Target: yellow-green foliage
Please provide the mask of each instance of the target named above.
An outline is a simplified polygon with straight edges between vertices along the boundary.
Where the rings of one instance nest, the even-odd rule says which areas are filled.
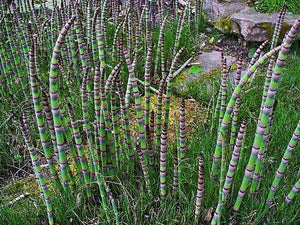
[[[289,23],[285,22],[283,22],[282,27],[280,33],[280,38],[282,39],[286,33],[290,30],[291,26]]]
[[[261,29],[262,27],[265,31],[269,32],[268,33],[270,39],[274,31],[274,28],[269,25],[271,24],[267,23],[262,23],[261,25]]]
[[[0,187],[0,192],[2,196],[2,197],[6,198],[7,201],[9,201],[18,196],[27,192],[32,196],[38,197],[39,195],[39,189],[36,180],[34,176],[29,176],[22,179],[18,180],[17,179],[14,183],[6,185],[2,187]]]
[[[196,127],[192,126],[204,120],[205,115],[205,110],[201,107],[200,103],[192,100],[187,99],[185,100],[186,108],[186,123],[187,135],[192,134]],[[168,137],[172,141],[176,140],[175,121],[179,119],[180,106],[181,102],[181,98],[175,96],[171,96],[170,114],[169,123]],[[130,108],[131,127],[131,130],[134,136],[138,137],[137,128],[137,124],[135,117],[135,108],[134,106]],[[157,106],[157,95],[155,94],[151,94],[150,99],[151,103],[150,106],[150,110],[153,110],[156,114]],[[165,100],[163,97],[163,108],[162,121],[164,117],[164,108]],[[145,103],[144,97],[141,98],[142,105],[143,111],[144,109],[144,101]],[[177,116],[175,119],[174,114],[175,112]]]
[[[230,33],[232,30],[232,26],[230,20],[230,16],[224,18],[220,18],[215,24],[215,26],[225,32]]]
[[[183,83],[187,77],[187,72],[185,71],[183,71],[175,77],[172,83],[175,87],[176,86]]]
[[[271,38],[274,32],[274,27],[269,24],[271,23],[262,23],[261,26],[261,28],[268,32],[269,36],[269,38]],[[282,27],[280,34],[280,38],[283,38],[285,34],[291,27],[291,25],[289,23],[285,22],[283,22]]]

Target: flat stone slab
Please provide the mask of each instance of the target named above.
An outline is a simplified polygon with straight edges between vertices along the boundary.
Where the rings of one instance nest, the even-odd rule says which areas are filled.
[[[206,13],[207,13],[210,20],[215,23],[225,18],[230,17],[233,13],[238,12],[246,8],[247,6],[244,0],[234,0],[228,1],[208,0],[204,0],[203,6]]]
[[[234,33],[239,35],[243,37],[245,41],[258,42],[262,42],[271,38],[273,34],[276,23],[278,18],[279,12],[273,13],[260,13],[256,11],[253,7],[248,7],[245,0],[204,0],[203,8],[207,15],[209,20],[213,22],[214,26],[220,30],[225,33]],[[282,27],[282,34],[288,31],[295,21],[300,15],[295,15],[287,13]],[[297,36],[300,37],[300,30]]]
[[[228,79],[232,86],[234,86],[236,74],[236,70],[232,72],[229,72],[228,77]],[[241,72],[241,78],[244,76],[247,71],[246,69],[242,69]]]
[[[269,14],[256,12],[254,8],[247,7],[247,8],[239,12],[232,15],[230,19],[232,27],[232,30],[234,33],[242,35],[246,41],[261,42],[267,40],[271,38],[273,34],[275,25],[278,18],[279,13],[273,13]],[[287,31],[299,17],[300,15],[286,14],[283,25],[283,31]],[[300,37],[300,32],[298,32],[298,37]]]
[[[53,0],[48,0],[45,2],[45,6],[49,9],[52,10],[54,9]],[[36,3],[35,1],[35,8],[37,8],[37,9],[41,7],[41,3],[40,5],[38,0]],[[60,9],[61,4],[61,0],[57,0],[57,7],[59,7]]]
[[[204,71],[198,74],[189,74],[188,70],[189,72],[190,67],[187,68],[185,72],[186,74],[186,78],[182,83],[180,86],[184,86],[190,82],[196,80],[201,77],[201,76],[217,69],[221,67],[221,52],[219,51],[213,51],[209,52],[204,52],[200,55],[196,57],[194,62],[190,63],[190,66],[194,65],[198,65]],[[231,56],[225,56],[226,61],[228,66],[232,65],[236,60],[236,58]]]

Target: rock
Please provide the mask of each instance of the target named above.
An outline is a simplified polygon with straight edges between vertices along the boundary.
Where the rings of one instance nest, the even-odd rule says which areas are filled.
[[[182,0],[179,0],[178,3],[184,6],[188,5],[187,4],[187,2]]]
[[[221,52],[219,51],[213,51],[209,52],[204,52],[196,58],[196,60],[189,65],[198,65],[204,71],[198,74],[188,74],[189,68],[186,70],[186,74],[187,74],[185,79],[182,83],[181,85],[184,86],[190,82],[196,80],[203,75],[215,70],[221,67]],[[232,65],[236,60],[236,58],[234,57],[229,56],[225,56],[226,62],[227,60],[227,65]]]
[[[247,7],[247,8],[239,12],[232,15],[230,20],[232,26],[232,30],[234,33],[242,35],[246,41],[261,42],[271,38],[273,34],[274,28],[278,17],[278,13],[274,13],[270,14],[256,12],[254,8]],[[291,27],[294,22],[299,16],[299,15],[286,14],[282,29],[284,33]],[[300,33],[298,33],[298,37],[300,37]]]
[[[235,78],[236,74],[236,70],[232,72],[229,72],[228,77],[228,79],[231,85],[234,86]],[[243,77],[247,71],[248,70],[244,69],[241,71],[241,77]]]
[[[208,33],[212,32],[212,28],[208,27],[207,29],[206,27],[206,32],[208,32]]]
[[[261,42],[271,38],[273,34],[274,28],[278,17],[278,13],[259,13],[253,8],[248,7],[245,0],[204,0],[203,8],[208,17],[209,20],[214,23],[214,26],[220,30],[225,33],[232,33],[240,35],[247,41],[256,42]],[[283,23],[282,34],[286,33],[288,30],[299,16],[300,15],[286,14],[285,18],[285,22]],[[297,36],[300,37],[300,31]]]
[[[204,10],[207,14],[209,20],[214,23],[217,28],[224,32],[231,32],[232,30],[230,19],[231,15],[244,9],[247,7],[244,0],[229,0],[225,1],[211,0],[204,0],[204,2],[203,6]]]
[[[54,8],[53,1],[51,0],[46,0],[45,3],[45,5],[48,9],[53,10]],[[39,4],[39,0],[38,2],[35,2],[35,8],[39,9],[41,6],[41,4]],[[57,7],[60,7],[61,5],[61,0],[57,0]]]

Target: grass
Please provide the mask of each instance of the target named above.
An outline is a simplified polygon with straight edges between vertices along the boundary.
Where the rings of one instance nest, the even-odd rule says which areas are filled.
[[[23,142],[21,131],[19,127],[19,121],[18,119],[20,115],[21,109],[29,108],[29,105],[24,105],[24,97],[20,88],[18,91],[14,93],[14,100],[8,99],[4,96],[0,95],[0,103],[1,101],[0,110],[1,110],[0,119],[0,172],[6,169],[8,165],[23,165],[29,157],[28,156],[26,150],[21,147],[19,143]],[[180,48],[186,45],[186,49],[182,55],[180,63],[183,63],[188,58],[195,54],[200,44],[198,35],[192,36],[192,33],[196,32],[195,27],[191,28],[185,26],[183,30],[182,39],[180,43]],[[169,21],[164,32],[167,37],[165,43],[166,55],[166,59],[169,59],[172,52],[166,50],[168,49],[172,49],[174,44],[177,25],[176,21]],[[48,86],[49,59],[39,60],[44,65],[41,65],[41,71],[43,74],[43,83]],[[137,71],[137,75],[142,81],[144,78],[144,67],[145,55],[141,55],[138,60]],[[74,109],[76,115],[81,114],[81,99],[77,98],[73,98]],[[123,65],[121,71],[121,79],[125,84],[127,81],[128,75],[127,66]],[[153,43],[157,43],[160,29],[157,25],[152,31]],[[203,22],[196,33],[203,32],[209,24],[207,22]],[[113,25],[108,25],[108,37],[114,37],[114,32]],[[111,60],[110,55],[107,55],[107,67],[112,68],[115,66]],[[73,92],[79,93],[79,88],[81,87],[75,85],[73,88]],[[94,116],[94,110],[92,105],[89,111],[91,117]],[[108,38],[109,46],[112,46],[112,39]],[[34,124],[30,124],[32,129],[35,129]],[[153,52],[156,53],[156,45]],[[167,67],[169,67],[170,61],[168,61]],[[38,134],[32,133],[33,137]],[[63,88],[60,93],[64,93]]]
[[[0,96],[1,102],[0,111],[1,109],[0,120],[0,161],[0,172],[6,166],[12,164],[12,165],[19,164],[23,164],[24,162],[25,150],[26,149],[21,148],[20,144],[22,140],[22,136],[19,127],[18,120],[15,113],[14,109],[20,110],[20,109],[25,107],[21,97],[23,93],[19,92],[14,94],[17,99],[18,104],[14,104],[8,99],[6,99],[2,96]]]
[[[197,123],[195,132],[187,135],[189,141],[183,170],[184,178],[181,184],[184,192],[180,193],[180,203],[170,195],[162,203],[156,199],[148,199],[144,185],[142,171],[136,166],[136,171],[128,171],[126,161],[121,165],[117,178],[111,185],[120,214],[120,220],[125,224],[192,224],[194,216],[194,205],[196,190],[198,167],[198,155],[203,151],[205,162],[205,196],[203,200],[203,215],[211,207],[215,207],[218,198],[217,187],[212,188],[209,177],[213,153],[216,141],[216,133],[206,129],[203,123]],[[300,224],[300,200],[298,195],[288,207],[283,204],[285,195],[289,192],[292,186],[296,182],[300,156],[299,147],[295,149],[286,172],[275,196],[276,203],[266,212],[263,204],[267,196],[276,170],[294,129],[300,117],[299,102],[300,74],[300,57],[295,53],[291,53],[284,69],[277,96],[278,103],[271,135],[271,139],[263,169],[263,176],[260,191],[257,196],[245,196],[240,213],[236,218],[239,224],[296,224]],[[251,89],[242,96],[243,101],[239,124],[242,118],[249,117],[245,144],[234,180],[233,186],[222,214],[222,221],[227,225],[233,218],[232,210],[250,153],[258,115],[265,72],[259,72],[252,84]],[[71,196],[63,196],[57,193],[52,198],[55,220],[59,224],[85,224],[93,222],[104,223],[105,217],[99,203],[99,198],[95,198],[93,202],[87,202],[82,193],[83,189],[79,186],[75,191],[76,198]],[[42,220],[46,218],[45,207],[43,202],[40,198],[24,199],[16,203],[12,207],[5,206],[8,199],[7,194],[11,197],[12,193],[5,191],[0,210],[0,224],[40,224]],[[176,144],[169,144],[167,171],[173,170],[173,153]],[[172,188],[172,171],[167,175],[168,190],[170,194]],[[198,82],[192,90],[198,89],[200,93],[206,93],[202,82]],[[159,195],[159,184],[156,179],[153,185],[154,197]],[[153,172],[155,178],[159,176],[159,170],[157,164]],[[205,80],[206,83],[213,82]],[[138,161],[134,162],[138,166]]]
[[[173,123],[176,118],[171,118],[168,136],[174,135],[169,138],[167,156],[167,199],[160,199],[159,169],[159,152],[155,152],[155,166],[150,168],[151,187],[154,198],[149,197],[136,151],[133,162],[123,158],[114,179],[106,177],[106,182],[112,190],[111,192],[118,208],[119,217],[122,224],[194,224],[195,197],[197,188],[198,170],[198,156],[203,152],[205,163],[205,194],[201,207],[202,217],[211,217],[218,201],[218,184],[210,178],[212,157],[215,147],[217,134],[215,130],[210,130],[209,124],[203,122],[203,108],[195,107],[190,109],[187,104],[188,118],[195,109],[198,120],[188,121],[194,129],[188,129],[187,136],[188,143],[182,172],[183,176],[180,180],[180,187],[179,200],[172,195],[174,153],[177,149],[174,132]],[[228,199],[225,203],[221,220],[225,225],[235,220],[239,224],[300,224],[300,218],[299,200],[298,195],[288,207],[284,203],[284,198],[295,182],[299,166],[299,154],[298,147],[295,151],[275,197],[276,203],[266,210],[264,203],[268,194],[274,175],[294,129],[299,119],[299,101],[300,71],[299,67],[300,59],[296,53],[291,53],[285,68],[276,98],[278,103],[267,156],[264,163],[262,180],[259,193],[255,196],[245,196],[240,213],[234,216],[232,210],[250,153],[260,107],[261,96],[266,68],[259,72],[251,86],[242,96],[243,102],[239,119],[239,124],[243,118],[248,117],[247,133],[238,167]],[[45,203],[40,195],[36,180],[27,178],[16,181],[7,180],[0,190],[0,224],[45,224],[47,219]],[[54,219],[57,224],[106,224],[107,216],[104,212],[97,184],[93,186],[93,199],[86,199],[85,186],[78,180],[70,193],[62,194],[56,190],[50,179],[46,179],[50,188]],[[4,112],[1,116],[0,124],[2,128],[0,133],[3,158],[1,164],[17,163],[20,168],[28,161],[28,152],[24,149],[17,119],[21,110],[27,107],[19,97],[22,93],[16,92],[17,104],[4,98],[2,108]],[[197,100],[202,106],[206,106],[214,93],[219,85],[220,76],[219,71],[215,71],[190,84],[185,92],[172,92],[183,97],[191,97]],[[195,28],[184,27],[181,44],[188,47],[180,60],[183,63],[187,57],[196,54],[201,43],[195,34]],[[175,37],[176,24],[172,22],[167,25],[166,32],[166,58],[169,65],[172,47]],[[30,122],[30,131],[38,150],[41,146],[34,122]],[[146,56],[142,53],[138,60],[137,73],[142,80],[144,72],[143,65]],[[80,99],[73,96],[73,103],[77,117],[82,114]],[[8,202],[24,192],[29,192],[30,196],[17,202],[10,206]],[[157,42],[159,28],[155,27],[153,31],[154,42]],[[122,69],[121,77],[125,82],[128,75],[127,69]],[[45,83],[47,84],[49,65],[42,69],[45,75]],[[179,107],[172,100],[171,115]],[[94,117],[94,110],[91,103],[89,107],[89,116]],[[109,213],[113,221],[115,217],[110,206]],[[29,165],[26,173],[34,174]],[[136,135],[136,127],[131,125],[132,132]],[[112,29],[108,28],[108,37],[112,36]],[[109,59],[107,63],[109,68],[113,64]],[[60,90],[62,96],[67,95],[64,90]],[[74,93],[79,93],[78,83]],[[34,121],[31,111],[31,117],[27,121]],[[229,154],[225,155],[228,163]],[[16,112],[14,116],[12,109]]]
[[[300,2],[297,0],[259,0],[258,2],[257,0],[255,7],[259,10],[257,11],[270,13],[275,12],[279,12],[284,5],[288,6],[287,7],[287,11],[292,13],[295,14],[300,14]]]

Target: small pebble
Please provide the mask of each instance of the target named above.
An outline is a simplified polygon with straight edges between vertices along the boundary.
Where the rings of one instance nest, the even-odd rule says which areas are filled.
[[[207,29],[206,27],[206,30],[208,33],[212,32],[212,28],[208,27]]]

